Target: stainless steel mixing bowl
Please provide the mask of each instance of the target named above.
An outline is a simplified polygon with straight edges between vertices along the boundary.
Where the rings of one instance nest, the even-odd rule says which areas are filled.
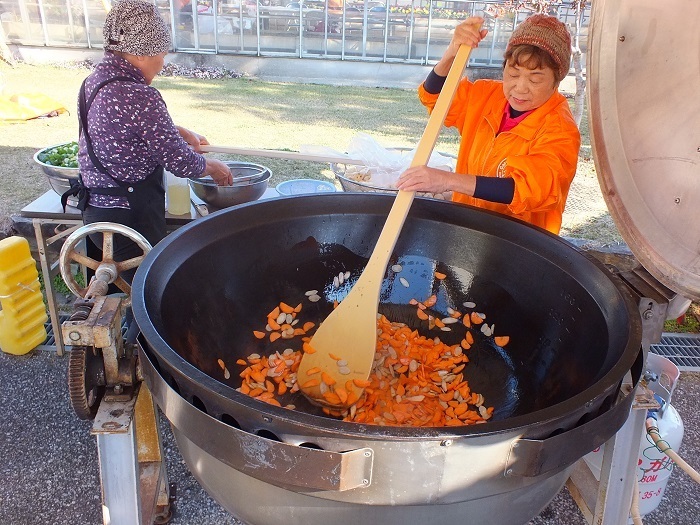
[[[203,177],[199,179],[190,179],[189,183],[195,195],[205,202],[212,211],[229,207],[256,200],[262,196],[266,190],[272,174],[269,168],[257,164],[235,161],[226,161],[225,164],[231,169],[234,182],[232,186],[219,186],[209,177]]]
[[[369,180],[363,180],[363,174],[358,173],[350,174],[354,170],[363,169],[359,166],[331,163],[330,167],[333,172],[340,183],[343,191],[350,192],[369,192],[388,193],[397,194],[396,189],[378,185],[373,183]],[[452,192],[438,193],[417,192],[416,195],[441,200],[451,200],[452,196]],[[409,152],[410,148],[388,148],[389,151],[402,152]],[[456,155],[440,152],[443,156],[456,159]],[[369,179],[372,167],[364,167],[369,172],[364,175]]]
[[[70,188],[70,181],[73,180],[77,181],[79,170],[78,168],[59,167],[48,164],[39,160],[39,156],[48,150],[68,143],[62,143],[49,146],[38,151],[34,154],[33,159],[41,168],[44,173],[47,177],[50,186],[57,194],[61,195]],[[68,203],[74,206],[77,201],[73,198],[69,198]]]

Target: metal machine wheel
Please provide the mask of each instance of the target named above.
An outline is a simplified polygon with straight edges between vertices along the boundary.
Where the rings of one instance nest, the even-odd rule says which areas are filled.
[[[74,312],[69,321],[75,323],[82,323],[88,319],[98,297],[107,295],[109,284],[113,283],[128,296],[120,301],[127,307],[130,303],[131,286],[120,276],[124,271],[138,267],[152,247],[141,234],[126,226],[105,222],[86,225],[79,228],[68,237],[62,247],[59,258],[61,275],[69,289],[79,298],[74,305]],[[94,419],[106,390],[108,385],[102,348],[81,345],[78,338],[78,344],[71,349],[68,367],[68,386],[70,401],[75,412],[80,419]],[[113,259],[115,234],[122,235],[137,244],[143,253],[126,261],[117,261]],[[103,237],[102,260],[98,261],[79,252],[76,247],[89,235],[100,232]],[[75,262],[92,269],[95,273],[94,277],[87,287],[81,287],[76,281],[70,266]]]
[[[89,287],[81,287],[76,281],[70,269],[71,263],[75,262],[83,265],[95,271],[95,275],[100,278],[108,284],[114,283],[121,290],[129,296],[131,292],[131,286],[119,275],[125,271],[137,267],[143,260],[152,247],[148,241],[141,234],[126,226],[108,222],[97,222],[80,227],[68,237],[62,247],[59,258],[61,274],[68,288],[77,296],[86,297]],[[123,235],[138,245],[143,251],[142,255],[123,261],[113,261],[114,234]],[[94,233],[103,233],[103,243],[102,248],[103,256],[102,260],[98,261],[78,252],[75,247],[88,236]]]
[[[94,419],[105,391],[106,384],[104,366],[101,349],[83,346],[72,347],[69,358],[68,369],[68,385],[70,401],[77,416],[83,420],[90,420]]]

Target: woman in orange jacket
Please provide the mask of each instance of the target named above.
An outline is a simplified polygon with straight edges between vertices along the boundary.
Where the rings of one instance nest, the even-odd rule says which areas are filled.
[[[410,168],[400,176],[397,186],[401,190],[439,193],[452,191],[454,202],[469,204],[515,217],[558,234],[561,226],[563,211],[570,185],[575,174],[580,143],[580,135],[566,100],[558,91],[558,85],[569,71],[571,46],[570,35],[564,24],[551,16],[533,15],[521,23],[513,32],[504,56],[503,81],[481,80],[471,82],[465,78],[461,81],[445,121],[445,126],[455,126],[462,136],[455,173],[421,166]],[[481,29],[482,18],[472,17],[459,24],[446,51],[419,89],[419,98],[429,111],[433,109],[459,46],[463,44],[476,48],[487,32]]]

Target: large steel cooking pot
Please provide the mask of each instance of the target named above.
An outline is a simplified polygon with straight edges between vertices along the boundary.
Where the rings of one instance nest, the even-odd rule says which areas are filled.
[[[484,522],[504,524],[528,522],[561,489],[572,463],[613,435],[627,418],[631,396],[619,396],[620,382],[629,371],[641,369],[641,329],[635,302],[614,276],[592,258],[554,235],[503,216],[429,199],[416,199],[395,249],[392,262],[402,263],[410,289],[390,275],[384,283],[380,309],[395,320],[414,321],[403,306],[412,298],[437,289],[439,313],[473,300],[512,341],[503,350],[478,337],[464,376],[497,410],[487,424],[448,428],[396,428],[347,423],[324,416],[299,397],[294,411],[268,405],[238,393],[237,358],[295,345],[282,339],[271,345],[251,336],[278,302],[297,303],[309,289],[321,290],[325,300],[304,305],[305,320],[323,321],[339,293],[331,283],[340,271],[349,271],[356,280],[372,250],[393,199],[380,194],[335,194],[270,200],[220,211],[182,228],[158,244],[147,256],[135,276],[132,295],[135,318],[142,332],[142,363],[146,380],[173,427],[182,456],[205,489],[235,516],[253,524],[335,523],[421,523]],[[217,359],[223,359],[233,371],[230,380],[223,379]],[[448,277],[442,282],[433,281],[436,264]],[[439,333],[449,343],[450,332]]]

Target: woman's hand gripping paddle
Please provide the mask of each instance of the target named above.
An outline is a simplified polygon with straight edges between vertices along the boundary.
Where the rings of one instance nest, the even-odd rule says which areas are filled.
[[[310,341],[304,345],[304,353],[297,375],[297,380],[302,392],[314,403],[337,409],[347,407],[357,401],[368,381],[373,366],[377,336],[377,317],[380,292],[387,265],[413,200],[415,192],[399,191],[371,256],[363,272],[346,297],[321,324]],[[421,166],[427,164],[467,62],[472,48],[463,44],[458,51],[417,148],[411,166]]]

